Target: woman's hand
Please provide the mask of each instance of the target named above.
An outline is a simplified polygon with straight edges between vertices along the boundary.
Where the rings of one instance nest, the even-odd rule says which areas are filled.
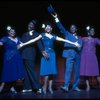
[[[47,52],[46,51],[42,51],[42,55],[43,55],[45,59],[49,59],[49,56]]]
[[[81,47],[81,46],[78,42],[77,40],[75,43],[74,43],[76,47]]]
[[[25,44],[21,42],[18,46],[17,44],[17,49],[21,49],[24,45]]]

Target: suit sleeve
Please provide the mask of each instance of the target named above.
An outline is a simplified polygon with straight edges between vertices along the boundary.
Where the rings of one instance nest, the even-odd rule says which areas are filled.
[[[62,34],[66,36],[67,35],[70,33],[67,31],[59,20],[60,19],[56,18],[55,21],[58,28]]]
[[[83,47],[83,42],[81,38],[79,43],[80,45],[81,46],[77,49],[80,51],[81,51]]]

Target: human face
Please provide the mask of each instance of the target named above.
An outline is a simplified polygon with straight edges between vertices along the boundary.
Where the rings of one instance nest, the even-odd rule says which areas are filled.
[[[96,33],[95,32],[94,28],[91,28],[88,33],[88,36],[92,36]]]
[[[11,37],[15,37],[16,35],[16,33],[14,29],[11,29],[8,33],[9,36]]]
[[[76,33],[77,30],[75,25],[71,25],[70,28],[70,32],[74,33],[72,34]]]
[[[52,27],[49,25],[48,24],[45,28],[45,32],[50,33],[52,31]]]
[[[30,31],[34,30],[35,26],[31,21],[28,25],[28,30]]]

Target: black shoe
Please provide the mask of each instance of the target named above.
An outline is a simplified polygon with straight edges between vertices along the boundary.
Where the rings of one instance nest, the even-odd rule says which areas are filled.
[[[65,92],[68,92],[68,87],[66,87],[62,86],[61,89],[62,90]]]

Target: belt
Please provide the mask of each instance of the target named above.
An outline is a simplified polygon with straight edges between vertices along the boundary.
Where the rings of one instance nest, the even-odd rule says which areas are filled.
[[[76,47],[64,47],[65,50],[73,49],[74,50],[77,52],[78,52],[78,48]]]

